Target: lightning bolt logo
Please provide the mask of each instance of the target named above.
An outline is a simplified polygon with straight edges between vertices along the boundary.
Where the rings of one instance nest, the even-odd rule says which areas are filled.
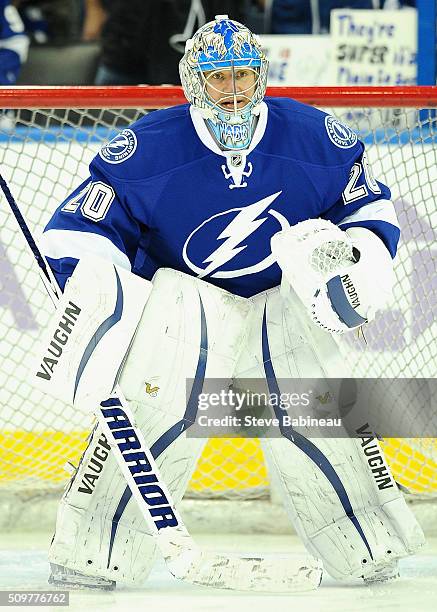
[[[116,151],[120,149],[122,149],[129,146],[129,141],[126,137],[121,134],[121,135],[118,136],[107,145],[107,149],[108,149],[115,152]]]
[[[349,134],[345,127],[343,126],[339,123],[337,123],[335,127],[336,129],[340,134],[343,138],[347,138],[349,135]]]
[[[332,115],[327,115],[325,118],[325,126],[330,140],[339,148],[349,148],[354,146],[357,141],[357,136],[349,127],[342,124]]]
[[[280,192],[278,192],[242,209],[233,220],[218,237],[217,240],[226,239],[220,246],[202,262],[210,264],[198,278],[202,278],[210,274],[237,255],[238,253],[247,248],[247,245],[238,246],[242,241],[254,232],[267,220],[267,216],[260,219],[255,219],[279,196]]]
[[[241,252],[246,249],[248,245],[242,243],[250,236],[268,219],[268,215],[258,218],[278,197],[282,192],[280,191],[243,208],[237,208],[229,210],[209,218],[197,228],[188,238],[184,246],[183,257],[186,264],[201,278],[211,275],[215,277],[234,277],[257,272],[271,265],[274,261],[271,255],[253,266],[239,270],[215,272],[220,268],[235,257]],[[201,262],[207,264],[206,268],[201,268],[193,264],[188,257],[187,249],[190,239],[205,225],[217,217],[238,211],[238,213],[224,230],[218,235],[217,240],[225,241]],[[290,226],[284,216],[276,211],[267,211],[278,220],[283,229]]]
[[[110,164],[117,164],[123,162],[133,155],[137,147],[137,140],[134,132],[129,129],[124,129],[121,133],[117,135],[99,151],[100,157]]]

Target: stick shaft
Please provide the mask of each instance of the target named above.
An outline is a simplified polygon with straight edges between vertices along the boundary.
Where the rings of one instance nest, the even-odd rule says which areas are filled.
[[[0,187],[3,192],[17,223],[20,228],[28,246],[32,253],[38,265],[40,275],[47,291],[53,303],[56,304],[60,297],[61,293],[59,286],[54,276],[46,259],[40,250],[29,228],[27,223],[14,198],[10,190],[8,184],[0,173]]]

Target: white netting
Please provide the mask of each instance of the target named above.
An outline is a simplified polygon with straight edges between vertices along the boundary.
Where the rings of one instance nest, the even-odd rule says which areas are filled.
[[[366,330],[367,345],[355,337],[342,338],[342,349],[356,376],[416,377],[435,377],[437,350],[435,339],[436,286],[435,229],[437,218],[436,196],[437,174],[435,119],[431,110],[421,114],[411,108],[396,112],[373,108],[351,112],[338,108],[333,113],[357,129],[365,142],[374,174],[391,187],[403,233],[397,261],[394,305],[379,316]],[[39,334],[52,310],[39,281],[37,269],[3,201],[0,210],[0,270],[2,290],[0,300],[0,408],[2,416],[0,431],[0,491],[14,491],[22,495],[59,491],[69,477],[63,468],[67,460],[76,463],[85,444],[87,426],[83,415],[67,406],[44,397],[27,383],[27,368]],[[88,175],[88,163],[104,141],[145,112],[137,110],[84,110],[70,108],[61,110],[20,110],[16,112],[16,123],[10,130],[1,132],[0,167],[32,230],[38,235],[61,200]],[[213,440],[208,445],[191,483],[191,494],[199,496],[237,497],[245,499],[267,495],[268,480],[258,440]],[[435,440],[396,440],[386,442],[386,452],[398,479],[415,492],[430,496],[437,493],[437,456]]]

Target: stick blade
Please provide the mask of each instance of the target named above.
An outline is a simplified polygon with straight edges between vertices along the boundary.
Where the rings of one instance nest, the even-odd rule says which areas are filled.
[[[210,551],[192,550],[183,553],[177,560],[169,563],[169,567],[175,577],[193,584],[214,588],[257,592],[284,593],[302,592],[316,589],[320,584],[322,576],[322,566],[319,560],[309,555],[272,555],[256,557],[222,553],[217,554]]]

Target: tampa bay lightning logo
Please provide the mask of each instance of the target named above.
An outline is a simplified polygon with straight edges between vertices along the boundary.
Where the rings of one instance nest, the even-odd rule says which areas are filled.
[[[328,135],[333,144],[340,148],[351,148],[357,143],[357,135],[348,127],[344,125],[334,117],[329,115],[325,119],[325,124]]]
[[[280,212],[269,208],[282,192],[280,191],[248,206],[235,208],[213,215],[202,223],[188,236],[183,248],[183,258],[187,266],[200,278],[208,276],[215,278],[233,278],[256,273],[268,268],[276,261],[270,250],[270,239],[275,233],[290,227],[288,220]],[[268,219],[273,220],[266,231],[261,244],[258,236],[252,236]],[[195,257],[193,253],[200,250],[205,251],[205,245],[211,245],[207,252],[207,256],[199,260],[199,256]],[[220,241],[220,245],[211,244],[211,239]],[[195,248],[195,244],[202,245],[201,249]],[[217,232],[218,227],[222,228],[225,223],[225,228]]]
[[[135,151],[137,146],[137,141],[135,133],[129,129],[124,129],[100,150],[99,154],[107,163],[114,164],[121,163],[131,157]]]

